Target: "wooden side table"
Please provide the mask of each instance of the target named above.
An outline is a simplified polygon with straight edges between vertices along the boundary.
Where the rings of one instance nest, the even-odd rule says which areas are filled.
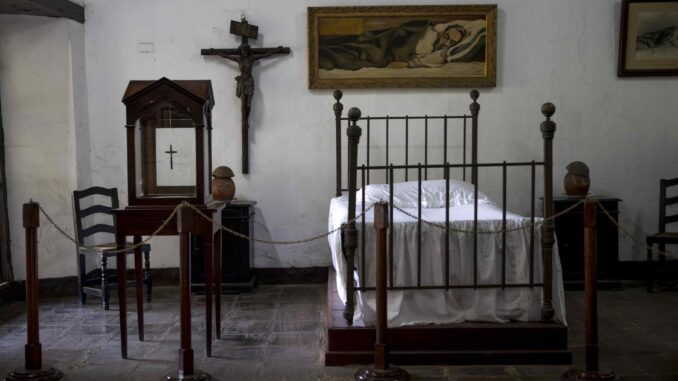
[[[584,273],[584,263],[583,252],[584,238],[583,233],[584,227],[583,204],[573,210],[555,219],[555,229],[559,255],[563,271],[563,278],[566,289],[583,289]],[[616,225],[607,217],[603,211],[596,208],[596,231],[598,274],[598,288],[603,289],[621,288],[621,283],[618,278],[618,230]],[[623,200],[618,198],[602,196],[591,196],[589,197],[598,200],[614,219],[618,221],[619,208],[618,203]],[[581,197],[567,196],[554,196],[554,215],[567,209],[581,200]]]
[[[112,210],[116,221],[116,241],[119,248],[123,248],[127,236],[133,236],[135,243],[141,242],[141,235],[151,235],[170,215],[174,208],[163,206],[129,206],[124,209]],[[211,286],[206,287],[206,348],[207,356],[211,356],[212,340],[212,292],[214,281],[212,275],[213,254],[215,247],[220,251],[220,236],[216,233],[218,228],[201,216],[196,215],[193,220],[196,236],[200,237],[201,245],[200,250],[204,255],[205,268],[207,272],[206,283]],[[120,319],[120,332],[122,357],[127,359],[127,314],[125,286],[126,282],[126,260],[125,253],[117,254],[118,288]],[[139,338],[143,342],[143,301],[141,283],[141,253],[139,249],[135,253],[135,276],[137,284],[137,310]],[[200,211],[213,219],[218,219],[224,204],[219,202],[213,202],[206,205],[195,205]],[[177,228],[177,219],[175,215],[158,235],[178,235]],[[220,315],[217,315],[217,325],[220,326]],[[217,294],[216,303],[220,304],[220,299]]]
[[[222,230],[221,235],[221,256],[215,255],[214,262],[215,274],[221,268],[221,292],[236,293],[254,290],[256,279],[253,271],[254,245],[252,241],[235,236]],[[227,202],[221,213],[220,221],[224,227],[249,237],[254,235],[254,218],[256,201],[233,200]],[[204,256],[198,251],[191,259],[192,292],[200,293],[204,292],[205,279]],[[218,267],[219,261],[222,266]]]

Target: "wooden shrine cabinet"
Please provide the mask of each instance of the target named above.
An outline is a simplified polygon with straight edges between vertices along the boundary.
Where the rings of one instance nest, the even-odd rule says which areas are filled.
[[[129,207],[146,206],[175,206],[183,200],[195,205],[205,205],[211,201],[211,111],[214,101],[210,80],[172,81],[164,77],[157,81],[130,81],[122,101],[126,106],[127,166]]]
[[[232,293],[232,292],[253,291],[256,281],[253,264],[254,256],[254,242],[237,237],[225,231],[221,231],[221,271],[222,280],[221,287],[222,291]],[[254,233],[254,218],[256,201],[249,201],[233,200],[227,202],[221,214],[221,222],[223,226],[251,238]],[[192,258],[192,291],[197,292],[204,292],[205,274],[202,257],[199,253]]]

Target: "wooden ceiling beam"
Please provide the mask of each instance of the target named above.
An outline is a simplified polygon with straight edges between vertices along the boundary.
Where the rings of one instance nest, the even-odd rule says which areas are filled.
[[[0,14],[16,14],[66,18],[76,21],[80,23],[85,23],[84,12],[84,7],[67,0],[0,0]]]

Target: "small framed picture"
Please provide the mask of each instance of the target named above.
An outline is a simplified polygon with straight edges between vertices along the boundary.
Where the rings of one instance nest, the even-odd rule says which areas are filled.
[[[361,6],[339,7],[308,7],[308,31],[309,89],[342,88],[463,87],[496,86],[497,5],[431,5],[427,6]]]
[[[658,0],[623,0],[621,9],[620,38],[618,77],[635,76],[647,76],[678,75],[678,1]]]

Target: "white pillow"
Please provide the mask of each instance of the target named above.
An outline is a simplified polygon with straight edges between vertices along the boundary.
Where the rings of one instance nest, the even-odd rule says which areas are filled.
[[[422,189],[421,204],[422,208],[442,208],[446,207],[445,200],[446,181],[443,179],[439,180],[432,180],[422,181]],[[396,183],[393,185],[394,191],[394,196],[393,201],[395,206],[402,208],[418,208],[418,181],[410,181],[408,182]],[[449,207],[473,203],[474,201],[474,185],[462,181],[449,179]],[[389,201],[389,184],[371,184],[365,187],[365,203],[369,205],[381,201]],[[478,203],[493,203],[485,194],[478,191]],[[357,193],[357,202],[362,202],[362,188]]]

